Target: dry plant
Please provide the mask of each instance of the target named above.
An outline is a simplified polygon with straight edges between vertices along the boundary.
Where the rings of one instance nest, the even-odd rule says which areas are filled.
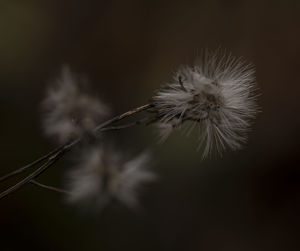
[[[68,201],[81,207],[102,208],[108,204],[111,199],[116,199],[131,208],[136,208],[138,204],[137,195],[140,186],[147,182],[152,182],[156,177],[150,169],[151,163],[150,155],[147,151],[137,156],[128,158],[122,151],[104,143],[103,137],[105,131],[118,130],[140,125],[156,125],[162,142],[175,130],[181,129],[183,124],[189,123],[190,129],[199,128],[199,149],[203,158],[209,155],[214,149],[221,153],[227,148],[235,150],[240,149],[245,142],[251,119],[255,117],[257,112],[254,68],[240,59],[234,57],[225,53],[215,52],[205,52],[194,67],[181,67],[174,75],[173,81],[159,89],[147,104],[143,105],[107,120],[110,112],[109,107],[97,98],[86,93],[81,89],[82,81],[70,71],[69,67],[64,67],[60,77],[48,90],[47,95],[42,105],[44,112],[43,123],[45,134],[58,142],[60,146],[37,160],[0,178],[0,183],[27,170],[36,167],[30,174],[0,194],[1,199],[27,185],[31,184],[46,189],[65,194]],[[37,178],[71,150],[76,157],[72,169],[66,176],[66,189],[61,189],[39,183]],[[125,118],[132,117],[139,113],[143,114],[142,119],[135,119],[129,123],[121,123]]]

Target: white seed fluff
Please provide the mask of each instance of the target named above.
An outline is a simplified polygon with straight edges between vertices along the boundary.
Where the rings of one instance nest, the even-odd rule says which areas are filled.
[[[85,208],[96,208],[100,209],[107,205],[111,199],[115,199],[124,204],[130,208],[135,208],[138,206],[137,195],[138,189],[145,183],[155,180],[155,176],[152,172],[148,170],[150,162],[150,156],[146,153],[139,155],[128,161],[124,161],[123,156],[115,152],[106,150],[102,147],[97,146],[83,153],[78,164],[68,175],[68,189],[70,192],[68,199],[69,202],[76,204]]]
[[[90,96],[82,91],[79,85],[81,84],[80,80],[74,76],[68,67],[64,67],[60,77],[48,90],[47,95],[43,103],[44,113],[43,124],[46,135],[56,138],[60,143],[65,143],[69,140],[82,135],[82,134],[92,130],[109,112],[108,107],[99,100]]]
[[[252,66],[244,62],[229,55],[218,56],[217,54],[210,53],[206,53],[196,66],[192,67],[183,67],[175,74],[174,81],[161,88],[154,97],[154,106],[158,114],[160,122],[164,125],[168,123],[173,124],[174,119],[180,120],[181,124],[188,120],[198,124],[200,131],[199,141],[200,145],[204,147],[203,152],[203,157],[207,156],[215,147],[220,153],[227,147],[235,150],[240,148],[246,139],[246,134],[250,125],[250,119],[254,117],[257,111],[256,98],[254,93],[255,89],[255,72]],[[170,130],[166,130],[161,132],[166,137],[170,134]]]

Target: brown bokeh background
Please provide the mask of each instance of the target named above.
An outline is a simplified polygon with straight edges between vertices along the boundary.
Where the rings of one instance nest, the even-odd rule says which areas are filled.
[[[115,203],[101,213],[94,215],[80,213],[66,204],[61,196],[29,185],[20,191],[0,201],[0,249],[4,251],[13,250],[171,250],[220,250],[224,251],[271,250],[300,250],[300,174],[299,157],[300,53],[300,2],[296,0],[276,1],[245,0],[161,1],[115,0],[81,1],[61,0],[0,0],[0,50],[1,174],[5,173],[25,164],[50,150],[54,145],[42,136],[40,103],[44,95],[46,86],[59,72],[62,65],[68,63],[74,71],[87,75],[96,94],[112,106],[115,114],[145,103],[160,85],[170,80],[173,72],[181,65],[193,62],[203,48],[225,48],[236,56],[241,56],[256,66],[257,80],[261,95],[259,101],[262,110],[253,126],[248,143],[241,152],[227,152],[223,157],[215,156],[202,162],[194,135],[188,138],[180,133],[173,135],[164,145],[157,145],[153,128],[130,129],[110,135],[118,144],[136,151],[152,148],[155,158],[155,169],[160,177],[159,181],[145,189],[141,201],[142,209],[137,212],[132,212]],[[48,184],[63,185],[63,174],[68,162],[61,162],[39,179]],[[12,183],[6,182],[0,188],[7,188]]]

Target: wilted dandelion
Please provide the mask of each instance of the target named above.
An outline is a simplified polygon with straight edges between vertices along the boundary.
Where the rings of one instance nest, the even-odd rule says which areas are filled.
[[[135,208],[138,206],[137,195],[138,189],[145,183],[153,181],[155,179],[155,175],[149,171],[150,159],[149,154],[144,153],[129,160],[125,160],[123,155],[120,153],[106,149],[102,146],[96,146],[84,150],[76,166],[68,175],[68,191],[70,191],[68,201],[82,207],[101,208],[109,203],[111,199],[115,199],[124,204],[130,208]]]
[[[97,124],[103,120],[104,116],[108,115],[109,111],[108,107],[99,100],[83,92],[80,87],[80,80],[72,73],[68,67],[64,67],[60,77],[49,89],[46,97],[43,103],[44,112],[43,117],[43,122],[45,133],[49,136],[57,138],[60,143],[65,143],[71,139],[81,136],[81,135],[94,129]]]
[[[162,137],[165,138],[170,134],[172,130],[187,121],[191,121],[199,125],[200,133],[199,137],[200,143],[204,148],[202,156],[206,156],[214,147],[221,153],[227,146],[232,149],[239,149],[246,138],[245,132],[249,129],[249,119],[255,116],[257,110],[254,92],[255,80],[253,67],[244,63],[244,62],[229,55],[217,55],[208,53],[196,66],[181,68],[175,75],[174,82],[168,84],[159,90],[153,99],[154,103],[154,111],[157,112],[160,124]]]

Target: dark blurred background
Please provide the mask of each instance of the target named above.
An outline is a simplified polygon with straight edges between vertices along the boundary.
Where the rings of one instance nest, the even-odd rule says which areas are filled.
[[[163,145],[156,145],[155,133],[152,128],[130,129],[110,135],[117,143],[137,151],[149,148],[153,149],[155,157],[155,169],[160,177],[159,181],[145,188],[141,201],[142,209],[137,212],[130,211],[116,203],[97,215],[83,214],[68,206],[60,195],[28,185],[20,191],[0,201],[0,250],[150,250],[220,250],[224,251],[271,250],[300,250],[300,174],[299,157],[300,53],[300,2],[296,0],[276,1],[247,0],[159,1],[118,0],[114,1],[28,0],[0,0],[0,7],[0,106],[1,118],[0,129],[1,175],[33,160],[53,148],[53,144],[43,136],[40,121],[41,116],[40,103],[44,96],[46,85],[58,75],[62,65],[68,63],[74,71],[88,76],[93,89],[101,98],[112,106],[114,115],[145,103],[160,85],[170,80],[172,74],[180,65],[191,63],[203,48],[226,48],[236,56],[241,56],[256,66],[258,86],[262,94],[258,100],[262,110],[255,122],[247,145],[239,152],[228,152],[222,157],[215,157],[202,161],[194,135],[188,138],[181,133],[175,134]],[[39,179],[48,184],[63,185],[62,177],[66,162],[60,162]],[[13,179],[0,186],[3,190],[18,179]]]

